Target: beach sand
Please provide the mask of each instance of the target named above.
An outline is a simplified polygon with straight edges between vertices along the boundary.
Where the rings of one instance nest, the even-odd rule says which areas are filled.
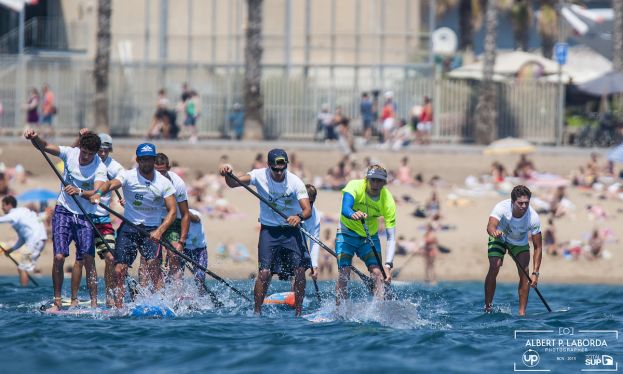
[[[487,235],[485,229],[490,211],[497,202],[510,197],[510,193],[466,199],[464,204],[453,206],[447,198],[455,186],[462,187],[466,176],[487,174],[494,159],[501,162],[512,171],[518,156],[484,157],[479,147],[445,145],[396,152],[367,148],[356,155],[360,165],[366,155],[395,170],[403,156],[409,156],[412,169],[428,180],[434,175],[439,175],[448,185],[439,189],[443,223],[456,226],[454,230],[438,232],[439,243],[451,249],[451,253],[439,255],[436,264],[438,281],[472,280],[482,282],[489,267],[486,252]],[[225,190],[225,196],[239,211],[234,218],[225,220],[204,218],[204,226],[208,242],[209,268],[222,277],[240,279],[246,278],[257,270],[258,201],[248,192],[240,188]],[[220,142],[192,145],[168,142],[158,146],[158,151],[167,153],[170,159],[189,169],[188,176],[192,177],[198,169],[206,173],[215,173],[219,157],[225,153],[237,172],[248,171],[257,152],[266,154],[276,143],[247,144]],[[619,242],[605,245],[611,259],[589,260],[585,258],[573,261],[545,255],[542,261],[540,283],[623,283],[623,251]],[[560,240],[580,239],[594,227],[609,227],[619,236],[623,220],[620,211],[623,203],[614,200],[598,201],[590,193],[569,187],[567,194],[576,207],[574,212],[557,221],[557,233]],[[12,186],[17,193],[36,187],[58,190],[59,183],[41,155],[23,138],[9,142],[0,143],[0,160],[10,167],[20,163],[33,175],[26,184]],[[588,151],[568,150],[544,150],[530,156],[538,170],[565,175],[588,160]],[[295,143],[279,144],[289,152],[294,152],[313,175],[322,175],[341,158],[341,153],[333,146],[302,147]],[[416,205],[401,202],[398,207],[397,234],[422,239],[423,232],[418,228],[427,221],[411,216]],[[218,242],[241,242],[249,249],[251,261],[239,263],[217,257],[215,250]],[[315,205],[324,213],[337,217],[340,204],[340,192],[320,190]],[[424,203],[432,189],[427,185],[417,188],[402,186],[388,185],[396,199],[408,194],[413,200]],[[424,272],[423,258],[416,256],[400,274],[400,281],[422,281]],[[138,141],[125,140],[115,145],[113,156],[126,167],[130,167],[133,152]],[[590,220],[586,210],[587,204],[601,204],[610,216],[608,220],[598,223]],[[52,264],[52,247],[50,239],[38,263],[42,276],[49,276]],[[517,281],[517,270],[508,256],[500,273],[498,281]],[[15,265],[7,259],[0,259],[0,275],[16,275]],[[0,241],[13,242],[15,234],[9,225],[0,225]],[[397,269],[408,257],[399,255],[394,263]],[[103,275],[103,262],[97,259],[99,276]],[[324,279],[334,278],[336,269],[333,262],[333,276],[323,275]],[[73,252],[66,262],[66,266],[73,263]],[[547,218],[541,216],[542,226],[547,227]],[[542,193],[535,191],[534,196],[545,198]],[[359,268],[363,269],[362,262],[355,260]]]

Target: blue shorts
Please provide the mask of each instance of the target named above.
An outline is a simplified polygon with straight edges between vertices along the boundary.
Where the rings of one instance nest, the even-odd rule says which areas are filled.
[[[359,235],[349,230],[342,230],[342,232],[338,232],[336,236],[336,250],[338,267],[342,268],[351,266],[353,257],[355,254],[364,261],[367,267],[374,265],[379,266],[378,262],[371,247],[366,238]],[[370,236],[374,244],[378,253],[381,257],[381,245],[377,234]]]
[[[124,223],[119,228],[117,232],[117,241],[115,251],[115,264],[125,264],[129,266],[134,262],[137,256],[138,252],[147,260],[150,260],[162,257],[162,252],[159,244],[152,241],[145,235],[132,226]],[[139,226],[148,232],[155,230],[157,226]]]
[[[52,220],[53,246],[54,255],[61,254],[65,257],[69,256],[69,247],[72,240],[75,244],[76,248],[76,260],[81,261],[84,255],[95,256],[94,233],[93,227],[84,215],[75,214],[60,205],[56,205]]]
[[[184,248],[184,254],[191,258],[193,260],[200,265],[206,268],[208,264],[208,260],[207,247],[202,248],[188,249]],[[194,275],[196,279],[203,280],[205,279],[205,272],[195,267],[195,265],[191,263],[188,264]],[[181,259],[181,267],[185,269],[186,260]]]

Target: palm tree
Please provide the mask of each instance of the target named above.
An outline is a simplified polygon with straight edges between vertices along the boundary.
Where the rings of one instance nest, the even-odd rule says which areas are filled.
[[[107,133],[110,131],[108,113],[108,96],[109,74],[111,35],[111,20],[112,8],[111,4],[112,0],[98,0],[97,19],[97,28],[96,51],[94,66],[95,96],[94,98],[95,114],[95,127],[98,132],[103,132]]]
[[[613,33],[613,69],[623,73],[623,1],[619,0],[612,0],[612,4],[614,12]]]
[[[245,57],[244,95],[245,113],[245,124],[244,139],[262,139],[264,126],[263,115],[263,98],[261,90],[262,64],[261,66],[263,49],[262,44],[262,24],[263,20],[262,12],[263,0],[247,0],[248,12],[246,34]]]
[[[497,4],[498,0],[488,0],[486,7],[485,19],[486,31],[484,49],[483,80],[480,84],[480,89],[478,101],[476,108],[475,121],[476,126],[475,131],[475,141],[479,144],[488,144],[497,137],[497,127],[496,129],[497,117],[495,85],[493,81],[493,76],[496,57],[496,52]]]
[[[557,0],[541,0],[541,6],[539,10],[538,27],[541,40],[542,55],[547,58],[551,59],[553,54],[553,48],[558,36],[558,16],[555,4]]]

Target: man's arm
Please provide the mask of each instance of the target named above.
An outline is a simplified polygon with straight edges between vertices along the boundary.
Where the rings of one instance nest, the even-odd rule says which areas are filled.
[[[178,206],[180,210],[181,216],[181,223],[180,242],[186,242],[188,234],[190,222],[190,214],[188,205],[188,201],[181,201],[183,202],[178,202]]]
[[[542,259],[542,234],[540,231],[538,234],[532,235],[532,240],[534,248],[533,261],[533,272],[531,275],[532,286],[536,286],[538,282],[538,275],[533,273],[539,273],[539,271]]]
[[[308,198],[303,198],[298,200],[302,211],[300,214],[302,218],[297,215],[288,216],[287,220],[288,224],[292,226],[297,226],[304,220],[310,218],[311,214],[311,205]]]
[[[503,232],[497,229],[498,225],[499,225],[499,221],[496,217],[490,216],[488,222],[486,230],[488,234],[489,235],[496,238],[500,238],[503,236]]]
[[[176,216],[176,209],[177,203],[174,195],[173,194],[165,198],[164,202],[167,209],[167,214],[161,225],[155,230],[150,233],[150,238],[154,241],[159,241],[162,235],[170,226],[175,220]]]
[[[50,143],[40,138],[35,130],[31,129],[26,129],[24,132],[24,137],[29,140],[38,145],[41,150],[42,148],[45,152],[57,157],[60,156],[60,147],[56,145]]]
[[[116,190],[121,187],[122,183],[119,179],[113,179],[106,182],[96,182],[101,183],[93,192],[88,198],[92,204],[99,204],[101,200],[101,196],[112,190]]]
[[[234,179],[229,176],[229,173],[233,173],[233,167],[229,164],[225,164],[219,167],[219,171],[220,175],[225,177],[225,181],[227,185],[231,188],[239,187],[240,185]],[[245,185],[249,185],[251,181],[251,175],[247,174],[237,176],[240,181]]]

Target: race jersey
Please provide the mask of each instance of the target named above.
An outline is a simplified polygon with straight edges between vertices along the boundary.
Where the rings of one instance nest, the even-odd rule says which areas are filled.
[[[106,182],[107,180],[105,165],[97,155],[94,157],[92,162],[87,165],[79,165],[79,159],[80,149],[76,147],[70,147],[60,146],[60,152],[59,157],[64,161],[64,172],[63,177],[68,185],[73,185],[84,190],[94,190],[94,182]],[[70,195],[65,192],[62,185],[58,199],[58,203],[72,213],[81,215],[83,214]],[[88,214],[94,214],[97,207],[86,200],[76,196],[81,205]]]
[[[111,180],[116,178],[119,173],[124,170],[123,166],[118,162],[111,157],[107,157],[103,162],[106,167],[107,173],[107,179]],[[108,193],[102,195],[100,202],[109,208],[113,192],[109,191]],[[95,215],[99,217],[105,217],[109,215],[108,211],[101,207],[97,205]]]
[[[124,170],[117,175],[115,179],[119,180],[122,184],[123,195],[126,201],[124,209],[124,217],[134,224],[149,226],[159,226],[161,223],[161,212],[165,204],[164,199],[174,194],[174,189],[172,183],[158,172],[154,170],[154,175],[153,180],[148,180],[141,175],[137,168],[129,170]]]
[[[198,222],[194,222],[191,220],[185,249],[196,249],[203,248],[207,246],[203,227],[203,223],[201,220]],[[201,218],[201,213],[193,209],[189,209],[190,213],[197,216]]]
[[[354,204],[352,208],[355,211],[361,211],[367,214],[366,222],[370,235],[375,235],[378,231],[378,218],[382,216],[385,220],[385,227],[388,229],[396,227],[396,205],[393,196],[387,188],[383,187],[378,198],[374,199],[368,196],[366,192],[366,183],[365,179],[358,179],[349,182],[341,192],[348,193],[354,197]],[[340,225],[350,230],[355,232],[361,236],[365,237],[366,235],[361,222],[352,220],[340,214]]]
[[[537,212],[532,208],[531,206],[521,218],[515,218],[512,214],[512,205],[511,198],[497,203],[490,215],[490,216],[500,220],[497,229],[504,233],[506,241],[511,244],[521,246],[528,244],[528,233],[535,235],[541,232],[540,218]]]
[[[256,187],[258,194],[270,202],[275,208],[284,213],[288,217],[303,212],[298,200],[308,198],[307,190],[302,180],[292,173],[287,170],[283,182],[277,182],[272,179],[269,168],[262,168],[260,169],[255,169],[248,173],[251,177],[250,184]],[[260,215],[259,220],[262,225],[271,226],[284,226],[289,224],[283,218],[264,203],[260,201]]]
[[[174,192],[177,203],[183,202],[188,200],[187,189],[185,182],[175,173],[171,171],[167,171],[168,177],[164,177],[170,180],[173,186],[175,192]],[[181,218],[181,213],[179,208],[176,204],[176,218],[179,219]],[[167,210],[165,205],[162,210],[161,218],[164,219],[167,214]]]
[[[311,217],[304,221],[302,225],[305,230],[310,234],[316,238],[320,238],[320,227],[321,217],[317,211],[315,206],[312,206],[312,213]],[[310,252],[312,264],[313,267],[318,267],[318,261],[320,246],[316,243],[310,239]]]
[[[22,207],[18,207],[11,209],[11,211],[0,218],[0,223],[10,223],[18,236],[18,240],[13,249],[18,249],[25,242],[29,248],[34,249],[36,243],[42,240],[46,240],[47,236],[45,228],[42,222],[38,218],[37,214],[29,209]]]

